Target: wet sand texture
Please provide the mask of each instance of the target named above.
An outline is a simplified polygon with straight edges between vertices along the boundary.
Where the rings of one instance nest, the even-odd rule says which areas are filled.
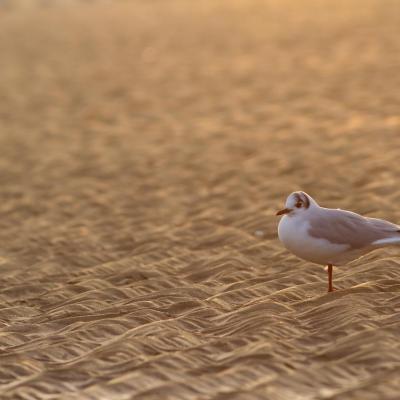
[[[275,213],[291,190],[304,189],[325,206],[345,208],[400,223],[400,6],[398,1],[181,1],[152,1],[121,2],[54,2],[30,7],[27,2],[1,3],[0,12],[0,399],[108,399],[373,400],[400,399],[400,248],[386,248],[335,272],[335,285],[341,290],[327,296],[324,268],[299,260],[285,251],[277,239]]]

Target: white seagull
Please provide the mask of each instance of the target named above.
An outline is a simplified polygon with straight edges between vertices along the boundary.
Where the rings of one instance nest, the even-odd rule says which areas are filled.
[[[373,218],[364,217],[353,212],[339,209],[332,209],[320,207],[314,199],[303,191],[290,193],[286,201],[285,208],[277,212],[277,215],[284,215],[279,222],[278,235],[285,247],[298,257],[311,262],[328,266],[328,292],[334,291],[332,279],[333,265],[337,266],[345,264],[364,255],[369,252],[378,248],[386,246],[400,244],[400,226],[384,220]]]

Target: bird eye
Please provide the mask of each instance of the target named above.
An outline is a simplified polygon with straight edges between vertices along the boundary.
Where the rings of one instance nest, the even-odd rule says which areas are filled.
[[[300,202],[298,202],[294,205],[298,208],[301,208],[302,207],[302,203]]]

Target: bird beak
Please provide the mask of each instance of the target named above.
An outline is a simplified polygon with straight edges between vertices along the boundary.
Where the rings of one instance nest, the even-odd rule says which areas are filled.
[[[284,208],[286,209],[283,209],[277,212],[276,214],[277,216],[290,213],[293,210],[289,208]]]

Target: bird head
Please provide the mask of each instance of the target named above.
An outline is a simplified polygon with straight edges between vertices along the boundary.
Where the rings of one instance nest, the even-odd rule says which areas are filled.
[[[285,208],[277,212],[276,215],[285,215],[285,214],[293,216],[294,215],[299,215],[300,213],[304,213],[308,211],[312,207],[318,204],[306,193],[301,191],[297,191],[292,193],[288,196],[285,204]]]

